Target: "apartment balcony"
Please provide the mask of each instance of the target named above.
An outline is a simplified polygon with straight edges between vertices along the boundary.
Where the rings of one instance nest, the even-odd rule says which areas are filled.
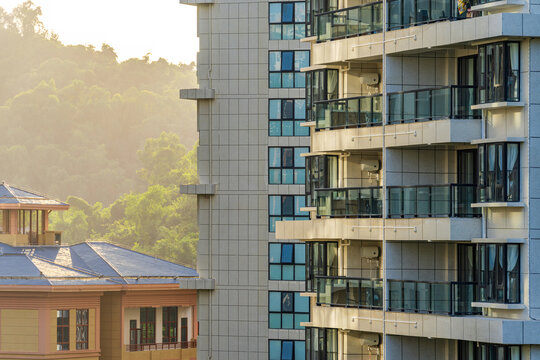
[[[382,148],[384,138],[386,147],[400,147],[432,144],[469,143],[481,134],[480,110],[471,110],[471,105],[476,104],[476,88],[471,86],[449,86],[441,88],[423,89],[388,94],[389,113],[384,135],[382,126],[382,95],[367,96],[315,102],[315,131],[312,135],[312,152],[376,149]]]
[[[388,280],[388,311],[414,313],[437,314],[453,316],[474,315],[481,314],[481,309],[471,305],[475,300],[476,287],[474,283],[466,282],[434,282],[399,280]],[[383,309],[383,279],[373,279],[342,277],[317,277],[317,298],[316,302],[318,306],[322,305],[371,309]]]
[[[409,241],[468,241],[481,235],[480,210],[469,206],[476,200],[476,187],[472,185],[450,185],[395,187],[388,187],[388,218],[384,220],[384,229],[382,215],[382,187],[320,189],[316,190],[316,218],[306,221],[282,221],[276,223],[276,239],[331,240],[352,239],[381,241],[384,233],[386,240]]]
[[[310,327],[325,328],[332,328],[375,333],[382,333],[384,323],[387,335],[393,335],[448,339],[476,341],[503,344],[540,344],[540,337],[531,334],[538,331],[533,321],[521,320],[515,320],[486,317],[476,315],[464,316],[451,316],[434,313],[405,312],[397,311],[388,311],[383,315],[383,310],[354,307],[328,306],[316,306],[316,299],[313,297],[311,305],[311,316]]]
[[[442,15],[441,6],[435,5],[436,13],[427,13],[427,21],[417,21],[426,17],[425,11],[420,14],[416,14],[414,19],[395,20],[390,13],[389,20],[390,31],[386,33],[384,43],[381,32],[370,33],[363,35],[350,30],[331,30],[336,36],[345,32],[346,35],[329,41],[321,41],[312,45],[311,60],[311,66],[325,65],[360,60],[367,60],[380,59],[383,52],[383,43],[387,55],[397,54],[441,47],[461,46],[488,39],[493,39],[509,37],[533,37],[538,35],[537,25],[540,21],[540,14],[506,13],[499,13],[463,19],[455,19]],[[332,24],[329,18],[330,28],[340,26]],[[359,28],[369,28],[369,26],[359,26]],[[320,29],[316,31],[322,32],[327,30]],[[389,7],[393,7],[391,2]],[[423,4],[420,8],[424,8]]]

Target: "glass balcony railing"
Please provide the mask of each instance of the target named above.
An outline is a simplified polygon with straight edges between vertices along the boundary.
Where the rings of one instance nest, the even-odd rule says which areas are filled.
[[[377,309],[382,309],[383,295],[383,284],[381,279],[370,279],[342,277],[317,277],[318,286],[317,287],[317,305],[324,304],[334,306],[362,308]]]
[[[347,37],[370,34],[382,31],[382,19],[383,15],[382,2],[378,1],[357,6],[315,14],[314,19],[316,23],[316,33],[318,41],[332,40]],[[465,8],[458,10],[458,0],[389,0],[388,5],[388,30],[395,30],[438,21],[462,19],[467,17],[467,12]]]
[[[361,127],[382,125],[382,95],[375,95],[373,96],[366,96],[316,102],[315,105],[316,129],[329,129],[353,127]]]
[[[345,188],[323,189],[316,189],[316,203],[318,216],[342,217],[382,217],[382,187],[366,187],[364,188]]]
[[[471,303],[475,301],[475,291],[476,287],[475,283],[467,282],[430,282],[399,280],[388,280],[388,297],[389,311],[442,314],[449,315],[472,315],[481,314],[481,308],[471,307]]]
[[[388,187],[388,216],[391,218],[434,217],[476,217],[481,215],[479,208],[472,208],[471,204],[477,201],[477,190],[476,185],[451,184],[449,185],[415,186],[401,187]]]
[[[475,185],[450,184],[446,185],[407,186],[403,187],[388,187],[388,218],[439,217],[476,217],[481,215],[479,208],[471,208],[471,204],[477,202],[477,189]],[[373,217],[378,218],[382,217],[382,187],[366,187],[362,188],[315,189],[317,213],[318,216],[338,217]]]
[[[363,5],[321,13],[315,16],[315,21],[317,21],[317,39],[320,41],[329,40],[352,36],[368,34],[382,31],[382,2],[380,1]]]
[[[471,110],[471,105],[476,104],[477,98],[477,94],[476,87],[472,86],[452,86],[430,89],[422,89],[396,93],[390,93],[388,96],[388,123],[393,124],[445,119],[481,119],[481,112],[478,110]]]

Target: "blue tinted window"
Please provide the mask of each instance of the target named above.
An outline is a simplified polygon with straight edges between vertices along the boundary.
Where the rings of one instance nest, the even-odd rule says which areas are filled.
[[[276,2],[274,3],[270,3],[269,8],[270,40],[281,40],[300,39],[305,37],[305,2],[284,2],[282,3]]]
[[[304,326],[299,325],[303,322],[309,322],[309,314],[298,314],[296,315],[295,316],[295,321],[294,328],[297,329],[304,329]]]
[[[300,296],[300,293],[294,293],[294,311],[296,312],[300,312],[309,313],[309,298],[307,297]]]
[[[293,69],[293,63],[296,64],[294,60],[294,52],[292,51],[285,51],[281,53],[281,71],[292,71]]]
[[[283,244],[282,247],[281,262],[289,264],[293,262],[293,248],[294,250],[293,244]]]
[[[292,3],[283,3],[282,12],[282,22],[284,23],[288,23],[293,22],[294,4]]]
[[[305,197],[303,196],[295,196],[295,211],[297,214],[304,215],[308,215],[308,213],[306,212],[301,211],[300,209],[305,207]]]
[[[305,169],[295,169],[294,172],[294,183],[297,184],[305,184]]]
[[[305,354],[306,350],[305,343],[304,341],[296,341],[294,346],[295,360],[305,360]]]
[[[282,344],[282,349],[281,353],[282,357],[282,360],[292,360],[293,358],[293,342],[291,341],[283,341]]]
[[[272,280],[282,280],[282,276],[281,265],[272,265],[272,263],[269,267],[269,279]]]
[[[305,269],[305,265],[295,265],[295,270],[294,276],[295,280],[300,281],[304,281],[306,273],[305,275],[306,270]]]
[[[301,22],[299,23],[305,22],[305,3],[303,2],[296,2],[295,5],[295,22]]]
[[[269,136],[282,136],[282,125],[281,121],[270,121],[269,126]]]
[[[269,195],[269,232],[275,232],[275,222],[283,220],[287,221],[290,220],[309,220],[309,213],[307,212],[300,211],[300,208],[305,207],[305,196],[301,195],[294,196],[292,195]],[[280,207],[275,203],[279,200]]]
[[[281,196],[270,196],[269,199],[269,211],[270,215],[281,215]]]
[[[281,10],[281,3],[270,3],[269,6],[269,22],[272,23],[278,23],[282,22],[281,19],[282,15]]]
[[[294,134],[294,129],[293,122],[291,121],[283,121],[282,124],[282,136],[293,136]]]
[[[281,52],[277,51],[271,51],[269,54],[269,67],[270,71],[280,71],[281,69],[281,59],[282,55]]]
[[[272,312],[281,312],[281,293],[279,292],[269,292],[269,311]]]
[[[282,292],[281,295],[281,311],[284,312],[293,312],[294,310],[294,295],[292,295],[296,293],[288,292]]]
[[[295,277],[294,270],[294,266],[292,265],[283,265],[282,268],[282,279],[280,280],[287,280],[291,281],[294,280],[294,275]]]
[[[281,360],[281,341],[279,340],[270,340],[269,343],[269,360]],[[295,354],[296,352],[296,346],[295,348]]]
[[[269,166],[272,167],[281,167],[281,148],[271,147],[269,149]]]
[[[296,51],[295,54],[295,64],[294,69],[295,71],[299,71],[303,68],[308,67],[310,62],[309,55],[309,51]]]
[[[286,329],[293,329],[294,327],[294,315],[292,314],[287,314],[282,314],[281,324],[281,328]]]
[[[305,244],[296,244],[294,245],[295,259],[295,263],[300,264],[305,264],[305,252],[306,254],[305,248]]]
[[[282,120],[283,119],[293,119],[294,117],[294,111],[295,109],[294,104],[294,100],[290,99],[291,100],[283,100],[282,104],[283,104]]]
[[[282,100],[278,99],[270,99],[269,102],[269,119],[281,119],[281,106]]]
[[[281,261],[281,244],[275,243],[273,243],[269,245],[269,262],[272,263],[280,263]]]
[[[294,132],[296,136],[309,136],[309,128],[301,125],[303,121],[295,121],[294,128]]]
[[[281,314],[279,313],[270,313],[269,316],[269,328],[276,329],[282,328],[281,327]]]
[[[305,115],[306,111],[305,106],[305,99],[298,99],[294,100],[294,119],[305,119]]]
[[[282,170],[280,169],[269,169],[269,184],[282,184],[282,173],[281,175]]]
[[[281,201],[282,207],[282,215],[285,216],[294,216],[294,209],[295,211],[294,204],[294,197],[292,196],[284,196],[286,197],[282,197],[282,203]]]
[[[305,88],[305,74],[300,72],[300,69],[309,66],[310,60],[309,51],[300,50],[296,51],[269,51],[269,86],[272,88]],[[282,27],[282,35],[284,34],[295,33],[291,26],[291,30],[285,30],[285,27]]]
[[[279,73],[271,73],[269,77],[269,83],[270,88],[281,88],[281,74]]]
[[[305,157],[302,157],[301,154],[307,153],[309,152],[309,148],[305,147],[300,147],[298,148],[294,148],[294,167],[306,168],[305,167]]]

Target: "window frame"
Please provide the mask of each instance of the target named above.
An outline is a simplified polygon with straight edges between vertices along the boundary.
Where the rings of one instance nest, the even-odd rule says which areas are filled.
[[[291,1],[289,2],[268,2],[268,10],[269,18],[268,16],[269,30],[269,40],[279,41],[280,40],[299,40],[306,37],[306,20],[307,16],[306,9],[306,1]],[[271,22],[270,18],[271,12],[271,8],[273,4],[279,4],[282,6],[280,10],[281,18],[279,22]],[[292,4],[293,11],[292,16],[292,21],[283,21],[283,9],[285,4]],[[304,4],[304,21],[296,22],[296,4]],[[283,25],[292,25],[293,29],[293,39],[283,39]],[[273,26],[280,26],[280,39],[271,39],[272,29]],[[303,36],[297,37],[296,26],[303,26]]]
[[[477,65],[478,103],[483,104],[498,102],[519,102],[521,97],[521,78],[520,74],[521,66],[521,45],[519,41],[504,41],[500,42],[495,42],[478,46]],[[513,74],[509,67],[512,65],[510,52],[511,44],[517,44],[517,63],[518,65],[517,74]],[[517,89],[517,97],[511,97],[509,93],[511,76],[515,80],[513,84]],[[494,78],[497,72],[502,78],[502,89],[497,89],[501,85],[497,85]],[[499,57],[495,59],[496,51],[498,46],[502,46],[502,50]],[[502,94],[496,95],[494,92],[497,90]],[[494,53],[488,56],[488,51],[492,51]]]
[[[296,166],[296,161],[297,149],[300,153],[299,154],[310,151],[308,146],[296,147],[288,146],[280,147],[268,146],[268,185],[305,185],[306,181],[306,165],[305,158],[302,158],[303,164],[300,166]],[[280,166],[271,166],[271,154],[274,149],[279,149],[280,161]],[[284,154],[284,150],[292,150],[292,166],[284,165],[283,162]],[[293,182],[291,183],[284,182],[283,179],[284,170],[292,170]],[[279,171],[280,177],[279,175],[280,182],[272,182],[272,175],[273,171]],[[303,182],[301,178],[298,183],[296,180],[297,176],[297,172],[303,172]]]
[[[172,344],[178,342],[178,307],[174,306],[170,306],[166,307],[162,307],[162,343],[167,344]],[[170,336],[170,331],[173,330],[174,336]],[[176,315],[171,319],[172,315]]]
[[[268,50],[268,69],[269,73],[268,80],[268,87],[271,89],[300,89],[305,88],[306,84],[306,74],[300,71],[301,68],[296,69],[296,61],[297,53],[307,53],[308,67],[310,63],[311,57],[310,50]],[[283,70],[283,53],[292,53],[292,66],[291,70]],[[272,70],[271,67],[272,66],[271,57],[273,53],[280,53],[280,70]],[[292,87],[283,87],[283,74],[292,74]],[[280,74],[280,86],[272,86],[272,74]],[[300,78],[303,78],[303,84],[297,84],[297,75],[300,75]]]
[[[305,281],[307,260],[306,257],[306,248],[307,244],[301,243],[292,242],[288,243],[279,243],[273,242],[268,244],[268,261],[269,265],[268,276],[268,280],[277,281]],[[282,257],[284,244],[285,246],[292,245],[292,262],[282,262]],[[276,246],[277,244],[280,248],[280,261],[271,262],[271,248]],[[283,279],[283,266],[292,266],[293,278],[291,279]],[[304,255],[304,262],[296,262],[296,257],[297,251],[303,251],[301,250],[297,250],[303,246],[305,248],[303,249]],[[280,274],[279,279],[272,278],[272,267],[279,267],[279,272]],[[297,268],[303,268],[303,276],[300,278],[297,277]]]
[[[311,242],[312,241],[306,243],[306,291],[317,292],[317,276],[338,276],[338,258],[339,244],[335,241],[317,241]],[[334,264],[329,264],[328,260],[329,248],[335,248],[334,259]],[[315,256],[315,248],[318,248],[318,257]]]
[[[306,342],[306,360],[327,360],[336,359],[339,351],[338,336],[338,330],[333,328],[317,328],[307,328],[305,336]],[[333,347],[329,353],[329,338],[334,338],[332,343]],[[320,344],[323,347],[319,348]],[[314,347],[312,348],[312,343]]]
[[[309,299],[300,296],[301,292],[289,291],[268,291],[268,328],[271,329],[302,330],[306,328],[300,325],[302,319],[297,319],[297,316],[302,316],[308,323],[310,318],[310,306]],[[279,294],[280,302],[280,311],[272,310],[272,303],[271,299],[273,294]],[[296,305],[297,298],[307,303],[307,312],[300,311],[296,311]],[[292,315],[292,327],[283,327],[284,318],[283,315]],[[279,319],[280,327],[271,327],[271,319],[275,314],[279,314]],[[291,311],[284,309],[285,305],[284,296],[288,296],[286,295],[291,295],[290,305]],[[307,318],[304,317],[307,315]]]
[[[146,345],[147,344],[156,344],[156,308],[150,307],[141,307],[140,310],[140,330],[141,328],[140,344]],[[153,321],[149,321],[147,317],[148,313],[153,315]],[[145,313],[145,321],[143,321],[143,313]]]
[[[296,221],[309,220],[310,218],[309,212],[303,212],[298,209],[298,214],[296,211],[296,205],[297,199],[304,198],[304,208],[306,204],[306,195],[290,195],[268,194],[268,214],[269,218],[268,231],[273,234],[275,230],[272,225],[276,226],[275,225],[275,221],[292,220]],[[293,211],[292,215],[283,215],[283,201],[288,197],[293,197],[293,206],[292,204]],[[280,215],[272,214],[272,197],[280,197]]]
[[[479,144],[478,148],[478,197],[479,201],[484,203],[489,202],[519,202],[521,198],[521,177],[520,173],[521,167],[521,144],[516,142],[500,142],[494,143]],[[517,147],[517,156],[515,160],[514,169],[508,170],[508,145],[512,145]],[[493,147],[495,152],[494,158],[493,169],[494,174],[490,176],[489,148]],[[516,177],[513,181],[516,188],[509,189],[510,183],[509,179],[512,175]],[[499,147],[501,148],[502,157],[497,156]],[[514,199],[509,199],[509,193],[516,195]],[[499,176],[501,180],[501,184],[496,183]],[[498,189],[501,193],[500,199],[497,195]]]
[[[89,323],[90,319],[89,318],[90,314],[89,309],[76,309],[76,350],[85,350],[89,349]],[[87,314],[81,320],[86,320],[86,323],[82,322],[79,322],[80,318],[79,314]],[[81,340],[81,334],[85,334],[85,340]]]
[[[482,343],[463,340],[458,340],[458,358],[465,360],[473,360],[490,359],[493,352],[495,353],[495,357],[497,357],[497,350],[503,347],[503,360],[520,360],[522,357],[522,351],[520,345],[508,345],[489,343]],[[519,348],[519,358],[517,359],[510,357],[510,349],[515,347]],[[485,349],[486,351],[485,353],[486,357],[482,357],[482,350]]]
[[[269,360],[305,360],[305,348],[306,350],[305,340],[280,339],[268,339],[268,356]],[[288,358],[283,358],[283,342],[289,342],[293,344],[292,357]],[[272,350],[272,346],[270,345],[274,342],[275,343],[279,343],[280,351],[279,357],[273,357]],[[301,355],[297,357],[297,343],[303,343],[303,350]]]
[[[306,86],[306,117],[307,121],[316,121],[315,103],[320,101],[335,100],[339,98],[339,89],[340,85],[339,76],[339,69],[326,68],[328,69],[320,69],[306,72],[306,76],[305,80]],[[329,72],[335,72],[337,81],[336,84],[336,89],[333,93],[329,93],[328,88]],[[315,77],[318,77],[317,84],[315,84]]]
[[[70,309],[58,309],[57,312],[57,342],[56,351],[70,351]],[[61,318],[63,320],[60,324]],[[67,342],[66,339],[66,333],[67,335]]]
[[[519,244],[499,243],[483,243],[477,245],[476,266],[477,292],[476,297],[479,302],[502,303],[517,304],[521,302],[521,276],[520,272],[521,266],[521,248]],[[516,264],[513,271],[508,271],[508,247],[517,247],[517,255]],[[494,248],[494,253],[493,265],[493,269],[490,271],[489,259],[490,261],[490,248]],[[517,278],[516,287],[512,289],[510,286],[509,281],[511,274]],[[513,300],[509,298],[510,290],[515,295]],[[502,256],[503,262],[502,267],[500,260]],[[498,296],[499,292],[503,296]]]
[[[269,120],[268,135],[270,137],[281,137],[288,136],[286,137],[295,136],[293,137],[302,136],[309,137],[310,133],[309,128],[305,127],[303,128],[307,134],[297,134],[298,126],[302,126],[299,124],[307,121],[306,117],[307,115],[306,102],[306,98],[270,98],[268,102],[268,122]],[[279,119],[273,119],[270,117],[272,105],[270,104],[274,101],[280,101],[280,115]],[[293,101],[293,115],[290,119],[284,117],[284,111],[285,105],[287,101]],[[292,127],[293,135],[283,135],[283,122],[291,122],[293,126]],[[303,105],[304,109],[302,118],[297,118],[296,103],[298,101],[302,101],[305,103]],[[280,123],[280,135],[272,135],[271,130],[271,123]]]

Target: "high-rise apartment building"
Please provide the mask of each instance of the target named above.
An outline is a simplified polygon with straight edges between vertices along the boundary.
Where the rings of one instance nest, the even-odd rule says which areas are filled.
[[[307,359],[311,360],[398,359],[490,359],[503,360],[540,359],[540,298],[540,183],[535,183],[540,167],[539,93],[535,90],[540,78],[540,2],[520,0],[391,0],[387,1],[311,0],[304,2],[180,0],[198,4],[201,47],[198,70],[200,89],[184,91],[182,97],[198,99],[201,185],[183,188],[199,195],[200,236],[198,273],[216,280],[216,290],[199,295],[200,334],[198,354],[201,359]],[[305,103],[305,119],[295,115]],[[296,15],[305,9],[305,25]],[[305,288],[300,270],[305,267]]]
[[[200,234],[198,249],[198,271],[202,277],[215,279],[215,290],[199,293],[199,320],[198,359],[264,359],[305,354],[305,329],[302,323],[309,321],[309,298],[300,296],[305,289],[305,244],[297,240],[275,240],[275,222],[285,219],[309,219],[309,213],[301,210],[305,207],[305,158],[300,155],[309,152],[309,128],[300,125],[306,122],[305,74],[299,70],[310,65],[309,43],[301,42],[306,30],[305,1],[229,0],[182,0],[179,2],[197,5],[200,46],[197,68],[199,89],[181,90],[181,98],[197,100],[199,141],[198,168],[201,185],[188,185],[181,188],[184,193],[197,194]]]

